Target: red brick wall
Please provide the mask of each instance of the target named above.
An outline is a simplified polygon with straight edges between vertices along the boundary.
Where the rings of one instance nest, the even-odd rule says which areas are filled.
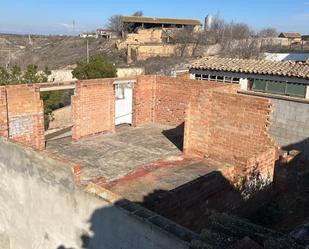
[[[7,109],[7,105],[6,90],[4,86],[0,87],[0,136],[3,137],[8,137],[8,130]]]
[[[6,86],[7,96],[8,110],[8,114],[9,138],[22,144],[30,146],[35,149],[40,150],[45,150],[44,122],[43,109],[43,103],[40,99],[40,92],[38,83],[31,85],[22,85]]]
[[[202,81],[198,81],[189,79],[160,76],[153,76],[150,75],[138,77],[137,83],[134,89],[133,112],[133,125],[136,126],[142,125],[146,123],[153,122],[173,126],[177,126],[184,122],[185,112],[190,100],[195,98],[207,89],[220,88],[225,87],[225,91],[234,92],[240,87],[235,85]]]
[[[115,97],[112,79],[100,79],[94,80],[80,81],[76,83],[75,95],[72,98],[72,124],[73,122],[72,136],[73,140],[78,140],[83,137],[103,132],[114,132],[115,128]]]
[[[276,152],[276,148],[268,133],[269,115],[271,108],[270,100],[265,99],[245,96],[221,92],[212,91],[208,91],[203,95],[191,103],[186,116],[184,145],[186,153],[214,159],[226,163],[227,166],[238,166],[233,170],[232,175],[238,174],[242,171],[245,172],[253,167],[256,163],[264,176],[268,171],[272,176]]]
[[[158,123],[167,125],[176,126],[184,122],[185,115],[186,109],[190,101],[200,95],[204,90],[212,88],[221,87],[225,84],[213,83],[215,82],[200,81],[188,79],[170,77],[158,76],[156,83],[156,92],[155,113],[155,117],[154,121]]]
[[[137,78],[137,82],[134,86],[133,95],[133,108],[132,125],[136,127],[145,124],[150,123],[154,121],[154,110],[155,96],[156,80],[156,76],[150,75],[148,76],[141,76]]]

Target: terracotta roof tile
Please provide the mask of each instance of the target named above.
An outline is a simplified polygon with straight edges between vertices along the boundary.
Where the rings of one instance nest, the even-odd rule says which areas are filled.
[[[127,22],[132,23],[130,22],[141,23],[153,23],[162,24],[160,23],[167,24],[175,24],[194,25],[201,25],[201,23],[199,20],[189,19],[185,19],[167,18],[150,17],[136,16],[123,16],[122,18],[123,22]]]
[[[292,38],[300,38],[302,37],[300,33],[294,32],[282,32],[279,36],[279,37]]]
[[[309,63],[298,62],[290,61],[275,61],[261,60],[245,59],[227,58],[209,57],[205,57],[192,63],[189,67],[191,69],[211,70],[220,71],[233,72],[238,73],[261,74],[266,75],[281,76],[296,77],[304,79],[309,79]]]

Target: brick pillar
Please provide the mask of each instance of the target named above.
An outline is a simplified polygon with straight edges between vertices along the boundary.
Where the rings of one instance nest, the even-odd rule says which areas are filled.
[[[38,150],[45,150],[44,120],[43,107],[43,102],[40,98],[40,89],[38,84],[29,85],[23,84],[22,85],[6,86],[7,97],[8,113],[8,135],[10,139]]]
[[[99,79],[95,80],[80,81],[76,83],[75,94],[72,98],[72,121],[73,125],[72,134],[72,139],[76,141],[84,137],[104,132],[115,132],[115,97],[112,79]]]

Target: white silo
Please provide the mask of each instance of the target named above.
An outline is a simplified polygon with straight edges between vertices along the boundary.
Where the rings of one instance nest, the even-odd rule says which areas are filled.
[[[214,17],[210,15],[207,15],[205,19],[205,21],[204,30],[207,31],[211,30],[213,25]]]

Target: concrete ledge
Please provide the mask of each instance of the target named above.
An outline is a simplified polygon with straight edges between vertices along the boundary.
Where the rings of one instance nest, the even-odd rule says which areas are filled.
[[[289,96],[279,95],[266,93],[258,92],[248,91],[240,90],[236,93],[247,95],[250,95],[258,97],[270,98],[282,100],[291,101],[301,103],[309,104],[309,100],[308,100],[304,98],[291,97]]]
[[[119,207],[135,217],[136,218],[141,220],[147,223],[149,223],[155,226],[159,229],[176,237],[176,238],[189,243],[194,240],[198,239],[198,235],[195,233],[157,214],[141,206],[123,198],[123,197],[104,188],[93,183],[91,183],[84,189],[89,193],[93,194],[100,197],[109,202]]]

